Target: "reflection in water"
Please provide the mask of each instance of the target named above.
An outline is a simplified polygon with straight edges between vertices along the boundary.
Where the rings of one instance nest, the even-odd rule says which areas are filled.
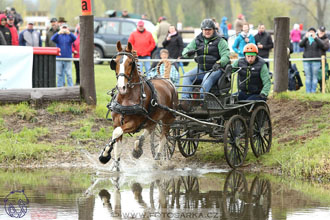
[[[164,177],[158,178],[150,183],[147,187],[143,188],[141,184],[137,182],[130,184],[131,193],[122,190],[116,187],[110,192],[104,188],[100,190],[98,194],[102,202],[102,207],[108,213],[109,217],[128,218],[142,218],[149,219],[158,218],[162,219],[173,218],[203,218],[214,219],[218,218],[225,219],[249,219],[264,220],[268,218],[270,212],[271,196],[271,185],[268,180],[257,177],[255,177],[249,189],[247,181],[242,173],[237,171],[232,171],[227,176],[222,189],[209,191],[201,191],[198,177],[190,176],[183,176],[168,178]],[[113,198],[114,205],[111,204],[111,193],[117,198]],[[125,194],[124,201],[121,201],[121,191]],[[94,219],[98,219],[98,215],[94,215]],[[112,207],[115,207],[113,211]]]
[[[41,219],[137,219],[222,219],[229,220],[233,219],[252,220],[293,220],[327,219],[322,217],[330,215],[330,199],[329,192],[324,188],[307,183],[289,182],[279,178],[271,177],[272,183],[263,175],[249,174],[244,176],[242,172],[234,171],[227,173],[222,173],[209,171],[198,173],[194,171],[179,170],[169,171],[160,171],[145,173],[89,173],[85,171],[73,170],[50,170],[46,170],[0,171],[0,219],[11,219],[4,209],[6,196],[12,191],[23,190],[29,201],[24,219],[32,220]]]

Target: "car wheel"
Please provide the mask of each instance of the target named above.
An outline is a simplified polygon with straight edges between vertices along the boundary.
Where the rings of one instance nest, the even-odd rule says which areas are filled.
[[[95,61],[95,59],[100,59],[104,58],[103,52],[101,48],[97,46],[95,46],[94,49],[94,64],[101,64],[104,62],[102,61]]]

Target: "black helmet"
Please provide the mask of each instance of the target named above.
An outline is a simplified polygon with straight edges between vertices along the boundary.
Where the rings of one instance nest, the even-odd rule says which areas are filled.
[[[201,28],[202,30],[205,29],[216,29],[215,23],[214,23],[212,19],[204,19],[201,24]]]

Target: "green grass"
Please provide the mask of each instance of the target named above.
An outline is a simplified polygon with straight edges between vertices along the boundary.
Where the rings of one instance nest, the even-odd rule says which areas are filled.
[[[0,117],[6,116],[10,116],[15,115],[21,119],[23,119],[29,121],[33,121],[34,117],[35,118],[37,111],[29,106],[30,105],[24,102],[16,105],[8,105],[0,106]]]

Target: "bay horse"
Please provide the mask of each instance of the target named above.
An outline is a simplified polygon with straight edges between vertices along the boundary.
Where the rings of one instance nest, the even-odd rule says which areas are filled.
[[[124,51],[122,48],[121,42],[117,41],[117,57],[110,62],[110,68],[115,71],[117,80],[116,89],[118,93],[114,95],[109,106],[111,113],[114,128],[111,140],[105,147],[99,157],[101,163],[106,164],[111,158],[111,152],[114,148],[114,167],[119,171],[120,147],[123,133],[135,133],[144,128],[143,134],[135,141],[132,154],[134,158],[139,158],[143,154],[142,146],[146,136],[150,134],[155,128],[160,121],[162,125],[159,147],[154,159],[159,159],[164,146],[166,143],[166,138],[169,133],[171,123],[175,120],[175,116],[165,109],[167,108],[176,109],[178,102],[178,94],[173,83],[166,79],[162,78],[155,78],[147,80],[139,71],[137,65],[137,57],[136,53],[133,49],[131,43],[128,43]]]

